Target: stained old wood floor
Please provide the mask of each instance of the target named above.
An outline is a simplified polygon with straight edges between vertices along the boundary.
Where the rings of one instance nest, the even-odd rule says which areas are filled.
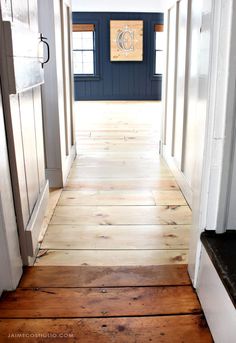
[[[54,212],[49,209],[46,223],[50,222],[41,246],[35,266],[26,269],[17,291],[5,293],[0,301],[0,342],[33,342],[130,343],[204,343],[213,342],[204,317],[198,299],[189,279],[186,266],[191,213],[170,171],[158,155],[159,105],[154,103],[117,103],[115,107],[109,103],[94,103],[89,105],[84,113],[82,103],[78,116],[78,156],[71,171],[66,188],[62,191],[53,192],[51,202],[55,204],[58,194],[59,200]]]
[[[148,342],[163,343],[211,343],[212,339],[205,321],[196,295],[191,285],[187,274],[186,265],[182,265],[123,267],[96,267],[88,266],[66,267],[55,266],[29,267],[25,272],[18,289],[14,292],[6,293],[0,301],[0,342],[24,342],[28,343],[55,342],[110,343],[144,343]]]

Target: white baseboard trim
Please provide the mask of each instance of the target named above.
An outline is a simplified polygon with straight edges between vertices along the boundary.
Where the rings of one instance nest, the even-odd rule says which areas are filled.
[[[71,147],[70,155],[68,156],[67,157],[65,161],[63,177],[63,187],[65,186],[67,178],[71,168],[73,162],[76,156],[76,147],[75,145]]]
[[[176,180],[190,207],[191,209],[192,207],[193,197],[192,190],[188,181],[182,171],[180,171],[178,167],[174,158],[168,154],[166,147],[167,146],[163,146],[163,157],[164,159],[168,165]]]
[[[200,262],[199,276],[198,277],[196,290],[200,301],[215,343],[235,343],[236,339],[236,310],[220,278],[217,272],[204,247],[202,245],[202,252]]]
[[[46,169],[45,172],[46,179],[49,181],[49,187],[52,188],[62,188],[63,186],[62,177],[62,173],[61,169],[54,169],[50,168],[52,169]]]
[[[39,196],[35,206],[29,222],[27,226],[25,236],[26,234],[26,240],[28,256],[34,257],[36,251],[38,247],[38,239],[41,231],[42,225],[46,210],[48,202],[49,196],[49,184],[47,180],[45,184],[45,185]]]
[[[46,178],[49,182],[49,187],[52,188],[62,188],[65,186],[67,178],[71,168],[73,162],[76,156],[76,150],[75,145],[71,147],[70,155],[66,157],[64,161],[63,162],[63,167],[61,168],[47,168],[45,171]]]

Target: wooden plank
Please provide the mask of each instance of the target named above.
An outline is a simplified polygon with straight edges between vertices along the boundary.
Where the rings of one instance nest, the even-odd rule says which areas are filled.
[[[139,136],[131,135],[125,136],[123,133],[119,134],[107,136],[104,134],[97,137],[94,137],[94,135],[92,131],[89,136],[81,132],[76,135],[77,141],[79,146],[82,145],[89,145],[94,146],[98,144],[99,145],[105,145],[103,144],[111,145],[128,144],[126,145],[134,146],[144,144],[145,146],[154,145],[158,147],[159,142],[157,137],[147,136]]]
[[[90,135],[89,136],[95,139],[104,138],[110,138],[131,137],[142,137],[147,138],[149,137],[158,139],[160,130],[150,127],[146,129],[142,128],[136,129],[135,127],[131,128],[121,129],[117,128],[113,130],[107,130],[104,128],[97,129],[97,128],[92,129],[88,130],[90,131],[82,130],[78,127],[76,131],[77,134],[90,133]]]
[[[108,137],[101,136],[97,137],[94,137],[94,135],[92,131],[89,137],[83,136],[77,136],[79,137],[78,148],[82,145],[101,146],[107,145],[114,146],[120,146],[118,145],[135,147],[146,146],[155,146],[157,147],[159,142],[157,137],[148,136],[143,136],[139,137],[135,135],[131,135],[125,136],[124,134],[118,135],[115,136],[111,135]]]
[[[59,206],[69,206],[88,205],[92,206],[105,205],[113,206],[114,205],[155,205],[155,200],[150,191],[106,191],[64,191],[61,195],[60,199],[58,203]]]
[[[147,226],[137,225],[120,226],[106,225],[95,226],[63,225],[49,225],[49,226],[40,249],[106,249],[113,249],[122,250],[127,249],[131,250],[136,249],[176,249],[188,249],[190,226],[186,225],[172,226],[174,225],[151,225]]]
[[[92,158],[79,158],[77,157],[74,162],[73,167],[74,168],[83,166],[84,167],[88,167],[92,168],[93,167],[106,168],[115,167],[119,168],[122,167],[126,167],[130,168],[133,167],[142,168],[146,168],[155,167],[159,171],[169,171],[169,168],[158,160],[154,163],[152,159],[144,159],[146,160],[134,159],[130,160],[125,158],[124,154],[123,158],[117,159],[109,159],[96,157]]]
[[[111,250],[40,250],[39,255],[41,256],[36,259],[35,266],[81,266],[85,265],[100,266],[144,266],[157,265],[180,264],[187,264],[187,250],[121,250],[117,251]]]
[[[75,342],[92,343],[96,342],[103,343],[143,343],[147,342],[170,343],[189,343],[214,343],[204,318],[200,315],[180,315],[176,316],[123,318],[74,319],[17,319],[19,320],[4,319],[0,320],[0,340],[3,342],[16,342],[16,338],[9,337],[9,335],[25,332],[29,334],[27,338],[23,338],[25,343],[42,343],[42,337],[46,335],[50,335],[54,337],[59,337],[63,335],[64,339],[58,339],[58,341]],[[37,338],[35,333],[40,334]],[[57,339],[52,339],[52,341],[57,341]]]
[[[24,288],[55,287],[106,287],[151,286],[185,285],[190,285],[191,283],[187,271],[187,265],[166,265],[164,266],[154,266],[114,267],[100,267],[86,266],[68,267],[58,266],[26,267],[21,281],[19,287]]]
[[[26,289],[18,289],[13,292],[9,292],[4,294],[0,302],[0,318],[66,318],[126,316],[159,315],[185,313],[198,313],[202,311],[196,295],[191,286],[167,286],[163,287],[125,287],[117,288],[48,288]]]
[[[58,203],[59,206],[69,206],[88,205],[92,206],[107,205],[111,206],[118,205],[126,206],[133,205],[187,205],[187,204],[181,192],[176,190],[177,191],[159,191],[157,192],[145,191],[97,191],[66,191],[62,192],[61,196]]]
[[[111,152],[107,151],[95,152],[80,152],[78,151],[77,159],[75,160],[75,164],[77,160],[89,161],[93,160],[97,158],[107,160],[121,160],[119,159],[132,160],[143,160],[154,160],[159,157],[157,152],[150,151],[140,152],[139,151],[133,152],[129,152],[125,151],[121,152]]]
[[[146,151],[156,153],[158,153],[158,146],[156,145],[147,145],[141,144],[138,146],[134,145],[134,146],[126,144],[113,145],[111,144],[98,144],[94,146],[92,145],[84,145],[80,144],[78,149],[79,153],[92,152],[92,153],[101,152],[116,152],[120,153],[124,151],[124,153],[130,153],[134,152],[139,151],[139,153],[145,153]]]
[[[160,129],[153,127],[148,127],[148,129],[141,128],[137,129],[134,127],[134,123],[132,123],[132,127],[127,128],[125,129],[117,127],[113,130],[106,130],[106,128],[91,126],[89,129],[82,128],[81,126],[78,126],[75,131],[77,134],[90,133],[92,133],[88,136],[93,136],[94,138],[105,137],[121,137],[130,135],[134,134],[138,137],[143,136],[148,136],[157,137],[159,133]]]
[[[138,144],[140,145],[141,143],[146,144],[153,144],[158,145],[158,137],[151,136],[147,135],[144,135],[138,136],[134,134],[126,135],[121,130],[121,133],[119,133],[107,135],[104,133],[97,136],[95,136],[95,132],[90,132],[92,133],[88,136],[87,136],[81,132],[77,134],[78,142],[78,144],[83,143],[81,144],[90,145],[94,145],[102,143],[111,144],[116,144],[125,143],[133,145]]]
[[[154,141],[154,142],[147,141],[149,142],[141,141],[128,140],[122,139],[124,140],[118,140],[118,141],[110,139],[97,140],[97,139],[91,140],[93,139],[87,140],[82,140],[78,143],[78,147],[79,151],[82,146],[88,146],[94,149],[97,147],[102,148],[108,147],[115,148],[120,148],[120,151],[124,151],[122,150],[126,148],[129,150],[129,149],[133,150],[132,149],[140,151],[145,151],[146,146],[147,147],[151,149],[156,149],[158,146],[158,142]]]
[[[159,181],[164,180],[165,182],[168,180],[175,181],[173,174],[169,173],[165,173],[156,171],[152,171],[137,169],[132,172],[131,173],[128,169],[122,168],[124,170],[117,171],[119,170],[113,172],[112,169],[102,170],[102,168],[91,168],[87,169],[82,167],[79,171],[72,170],[70,175],[68,176],[67,183],[79,183],[81,179],[86,180],[100,179],[102,181],[108,179],[113,180],[122,181],[126,179],[130,179],[137,180],[147,178],[155,179]]]
[[[103,112],[100,117],[95,109],[96,114],[95,118],[93,110],[90,114],[87,110],[86,113],[87,118],[84,116],[80,116],[79,125],[79,130],[84,131],[82,130],[88,131],[86,130],[95,131],[99,130],[108,131],[106,130],[119,131],[123,130],[146,131],[148,130],[153,131],[158,131],[159,133],[158,126],[158,121],[157,116],[153,115],[154,114],[150,115],[146,112],[143,118],[136,113],[136,115],[130,115],[127,111],[121,112],[117,115],[112,111],[107,115]]]
[[[175,177],[171,174],[166,174],[159,172],[148,172],[148,170],[137,170],[131,173],[127,170],[123,169],[120,173],[117,171],[113,172],[108,169],[104,171],[98,168],[89,169],[86,174],[86,168],[82,168],[77,174],[73,169],[72,174],[68,176],[67,182],[74,184],[80,183],[81,179],[85,181],[94,180],[101,180],[101,182],[106,181],[108,178],[110,181],[125,182],[127,178],[137,182],[145,178],[150,178],[159,182],[162,181],[166,182],[167,181],[171,181],[175,182]]]
[[[159,168],[159,166],[155,167],[156,166],[146,166],[146,167],[139,163],[130,167],[124,165],[120,167],[116,166],[109,166],[111,167],[103,166],[98,166],[98,165],[86,167],[82,166],[76,166],[72,168],[69,175],[69,179],[88,178],[112,178],[110,179],[117,178],[145,178],[168,179],[174,179],[173,175],[167,168],[163,169]]]
[[[65,190],[71,190],[75,189],[84,190],[178,190],[179,188],[175,180],[163,180],[142,178],[136,179],[120,179],[122,180],[116,179],[84,179],[80,178],[79,180],[75,179],[75,180],[72,179],[68,180],[66,187],[65,185]]]
[[[54,212],[54,214],[51,220],[51,224],[67,224],[90,225],[144,225],[152,225],[156,224],[165,225],[191,224],[191,212],[188,206],[112,206],[57,206]]]
[[[74,162],[73,166],[74,168],[82,166],[89,167],[94,167],[96,166],[105,168],[106,167],[119,167],[126,166],[131,167],[135,165],[139,167],[140,168],[141,163],[143,167],[144,168],[148,167],[154,163],[152,158],[144,158],[138,157],[135,159],[135,155],[131,155],[131,153],[127,158],[125,153],[123,157],[117,158],[117,154],[114,153],[113,156],[110,152],[110,158],[106,158],[106,154],[104,157],[95,156],[91,156],[91,153],[87,156],[81,156],[81,154],[77,156]],[[169,170],[169,168],[158,159],[156,159],[155,163],[155,167],[159,170]]]
[[[158,122],[160,118],[158,118],[157,113],[148,113],[148,111],[145,111],[145,115],[137,112],[132,114],[130,112],[130,107],[128,111],[126,106],[126,109],[120,109],[118,113],[114,113],[115,109],[110,109],[109,113],[105,113],[104,109],[102,113],[98,114],[97,108],[88,112],[87,110],[85,115],[89,117],[81,116],[80,119],[80,123],[79,130],[85,130],[89,127],[90,130],[107,130],[111,125],[113,128],[113,130],[140,130],[140,131],[149,129],[154,131],[154,130],[158,131]],[[93,114],[96,113],[96,116]],[[158,111],[158,109],[155,110]]]
[[[132,157],[130,158],[142,157],[146,157],[155,158],[155,155],[159,154],[158,153],[158,147],[151,147],[142,145],[139,150],[134,147],[130,147],[130,148],[125,145],[121,147],[117,146],[95,145],[97,146],[87,145],[81,145],[79,149],[78,150],[78,154],[81,155],[91,155],[95,156],[98,155],[105,154],[105,156],[110,156],[112,158],[114,154],[120,157],[123,155],[123,157],[127,157],[128,159],[131,155]]]
[[[181,191],[152,191],[153,196],[154,196],[156,206],[157,205],[187,205],[187,203]]]
[[[131,125],[133,125],[133,129],[132,127],[133,132],[138,131],[149,131],[150,133],[154,131],[159,131],[155,128],[157,127],[152,127],[147,123],[148,119],[146,119],[146,122],[141,122],[137,123],[134,121],[135,122],[131,123],[128,117],[127,120],[124,119],[119,122],[118,120],[113,120],[113,122],[109,121],[109,119],[106,121],[95,121],[88,123],[84,123],[80,120],[80,131],[92,131],[90,132],[97,131],[125,131],[130,130]]]

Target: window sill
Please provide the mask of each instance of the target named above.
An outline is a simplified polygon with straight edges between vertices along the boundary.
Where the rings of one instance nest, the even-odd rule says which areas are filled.
[[[74,74],[74,81],[93,81],[100,80],[100,75],[78,75]]]

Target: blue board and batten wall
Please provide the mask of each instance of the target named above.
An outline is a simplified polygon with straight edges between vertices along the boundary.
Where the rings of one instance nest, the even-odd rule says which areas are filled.
[[[154,56],[153,52],[154,46],[154,35],[153,24],[163,24],[163,13],[109,13],[93,12],[85,13],[73,12],[73,23],[96,23],[98,75],[94,80],[90,78],[86,80],[77,76],[74,77],[75,85],[75,100],[161,100],[162,76],[153,76],[154,62]],[[143,20],[144,25],[143,48],[143,61],[139,62],[110,62],[110,20]]]

